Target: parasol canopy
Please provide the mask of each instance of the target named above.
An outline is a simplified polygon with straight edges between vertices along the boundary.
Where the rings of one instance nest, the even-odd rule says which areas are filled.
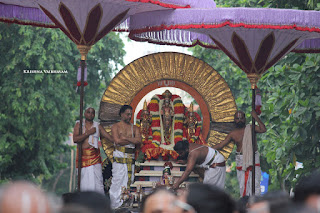
[[[320,53],[320,38],[315,38],[317,39],[311,39],[305,40],[295,48],[294,48],[293,52],[300,53]]]
[[[180,2],[176,0],[169,0],[155,1],[149,0],[145,1],[133,0],[95,0],[85,1],[63,0],[23,0],[0,0],[0,20],[4,22],[14,23],[46,27],[59,27],[76,45],[86,45],[90,46],[94,44],[109,32],[117,25],[126,19],[131,14],[153,10],[162,10],[172,8],[187,8],[191,6],[186,3]]]
[[[218,47],[228,55],[234,62],[238,66],[252,79],[253,74],[255,80],[251,81],[253,88],[263,72],[264,72],[289,52],[295,49],[300,44],[299,48],[300,52],[305,49],[316,48],[316,40],[310,40],[320,37],[320,12],[282,9],[256,8],[216,8],[214,9],[194,9],[167,11],[163,11],[160,17],[158,11],[137,14],[131,17],[130,26],[130,38],[135,40],[146,41],[165,44],[174,44],[190,46],[197,44],[208,47]],[[310,41],[301,44],[304,40]],[[151,17],[159,17],[155,19]]]

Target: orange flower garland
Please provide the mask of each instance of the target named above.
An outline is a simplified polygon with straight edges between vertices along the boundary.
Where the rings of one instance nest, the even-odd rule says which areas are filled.
[[[161,117],[159,107],[160,102],[163,98],[162,95],[156,95],[152,97],[152,98],[150,103],[148,107],[152,116],[151,131],[151,136],[145,144],[142,149],[145,152],[147,159],[156,159],[160,156],[162,156],[163,160],[168,160],[170,156],[175,159],[179,156],[174,150],[165,148],[167,147],[161,144],[161,130],[160,121]],[[171,100],[173,102],[174,110],[174,133],[173,131],[174,137],[174,143],[178,142],[178,141],[182,140],[183,136],[183,120],[185,107],[182,102],[181,98],[177,95],[172,95]],[[148,142],[152,141],[152,145]]]

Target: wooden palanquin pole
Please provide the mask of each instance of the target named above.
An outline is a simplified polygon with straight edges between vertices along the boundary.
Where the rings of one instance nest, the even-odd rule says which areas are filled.
[[[252,116],[252,150],[253,154],[252,165],[252,194],[254,197],[255,193],[255,152],[256,148],[255,144],[256,139],[255,128],[255,120]],[[254,73],[247,74],[247,78],[248,77],[251,84],[252,94],[252,111],[256,110],[255,109],[255,100],[256,92],[255,90],[257,83],[259,80],[261,76],[259,74],[255,73]]]
[[[81,59],[80,63],[81,69],[81,78],[80,97],[80,116],[79,135],[82,135],[83,131],[82,133],[83,127],[82,129],[83,123],[83,112],[84,92],[84,77],[85,63],[87,55],[91,47],[92,46],[81,45],[77,45],[77,47],[81,55]],[[82,156],[82,143],[84,142],[81,142],[77,144],[78,162],[78,181],[77,188],[78,186],[78,191],[80,191],[81,177]]]

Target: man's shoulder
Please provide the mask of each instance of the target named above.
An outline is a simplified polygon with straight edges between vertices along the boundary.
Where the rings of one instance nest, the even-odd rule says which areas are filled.
[[[111,128],[116,128],[114,127],[118,126],[118,124],[119,122],[112,124]]]
[[[233,135],[238,134],[244,131],[245,129],[245,127],[241,128],[238,128],[233,130],[228,134]]]
[[[120,121],[116,123],[115,123],[110,127],[112,128],[118,128],[120,125]]]

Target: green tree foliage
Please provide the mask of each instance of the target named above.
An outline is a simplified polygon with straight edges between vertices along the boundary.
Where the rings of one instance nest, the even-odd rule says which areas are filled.
[[[229,1],[221,0],[216,0],[217,7],[255,7],[276,8],[297,9],[305,10],[309,9],[314,10],[319,10],[320,8],[320,4],[318,0],[227,0]]]
[[[63,143],[74,125],[75,118],[79,113],[79,95],[75,93],[77,78],[77,73],[80,57],[75,45],[58,29],[46,29],[14,25],[1,24],[0,29],[0,96],[1,100],[0,111],[0,178],[2,182],[11,179],[26,179],[39,182],[50,177],[61,169],[66,167],[66,163],[60,163],[58,155],[69,150]],[[103,91],[102,87],[110,81],[110,75],[119,64],[123,64],[123,43],[117,35],[111,33],[91,49],[88,59],[88,85],[85,92],[85,103],[96,104],[101,98]],[[46,74],[43,70],[67,70],[65,74]],[[39,70],[44,73],[26,73],[26,70]]]
[[[266,158],[269,165],[269,171],[272,177],[271,188],[284,189],[289,190],[296,182],[298,177],[304,174],[310,173],[313,169],[320,167],[320,136],[319,132],[320,124],[320,70],[319,68],[320,56],[315,54],[307,54],[303,55],[295,54],[290,54],[267,72],[260,81],[259,85],[265,93],[263,100],[264,104],[262,118],[266,123],[268,130],[261,138],[261,151]],[[295,161],[303,162],[303,168],[295,171]]]

